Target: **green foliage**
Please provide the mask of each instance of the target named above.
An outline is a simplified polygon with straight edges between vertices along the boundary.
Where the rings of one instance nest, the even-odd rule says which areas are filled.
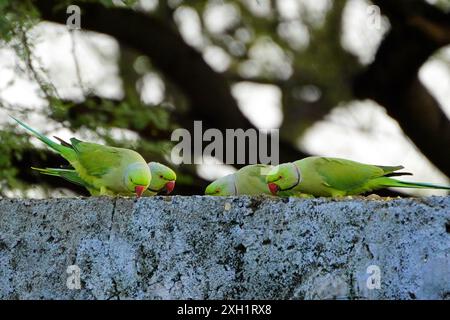
[[[435,4],[437,6],[447,11],[450,11],[450,1],[448,0],[437,0]]]
[[[20,30],[26,30],[28,29],[37,23],[39,15],[29,0],[18,1],[10,0],[0,0],[0,39],[6,42],[10,41],[18,34]]]
[[[170,152],[173,143],[169,141],[170,133],[176,125],[170,119],[170,115],[168,110],[160,107],[152,107],[146,106],[139,102],[129,99],[118,101],[114,101],[107,99],[92,99],[88,98],[83,103],[79,104],[69,103],[60,101],[53,103],[50,107],[50,111],[49,116],[59,122],[65,123],[75,132],[81,129],[87,129],[95,134],[107,144],[122,147],[138,149],[141,154],[146,158],[152,160],[161,159]],[[139,134],[140,138],[135,141],[124,138],[120,139],[112,135],[110,131],[113,128],[131,130]]]
[[[246,81],[275,86],[281,91],[283,118],[281,137],[295,144],[308,128],[340,103],[353,99],[350,80],[362,67],[354,56],[343,48],[341,42],[342,19],[347,0],[331,1],[318,18],[303,1],[299,1],[299,12],[291,17],[283,16],[278,5],[281,1],[202,0],[168,1],[159,0],[156,8],[150,14],[157,17],[162,27],[178,29],[178,13],[186,9],[198,19],[202,40],[196,46],[196,50],[212,49],[224,56],[229,63],[222,74],[230,84]],[[190,108],[187,97],[171,79],[167,79],[161,70],[155,70],[151,60],[126,45],[127,41],[119,42],[120,54],[117,65],[122,83],[123,97],[116,100],[106,97],[95,96],[96,88],[79,83],[85,95],[82,101],[69,101],[61,99],[34,51],[36,39],[28,38],[28,31],[41,20],[32,0],[0,0],[0,46],[13,48],[21,62],[15,68],[30,76],[31,80],[39,85],[39,91],[49,104],[43,109],[48,118],[72,131],[82,139],[84,134],[103,143],[137,149],[149,160],[163,161],[171,150],[170,133],[177,126],[174,115],[189,114]],[[17,177],[18,169],[14,167],[15,160],[19,159],[29,144],[27,137],[15,135],[13,128],[4,127],[0,134],[0,186],[4,189],[21,189],[26,188]],[[158,76],[164,86],[162,102],[148,107],[141,99],[143,89],[139,88],[143,78],[150,74]],[[64,11],[67,6],[74,4],[99,3],[107,8],[114,7],[135,10],[138,0],[115,1],[111,0],[55,0],[54,9]],[[228,11],[224,20],[230,19],[230,23],[219,32],[209,30],[206,18],[209,9],[224,5]],[[304,87],[314,88],[319,92],[317,101],[310,101],[299,93]],[[179,183],[190,184],[195,182],[194,175],[179,174]],[[268,4],[269,13],[259,14],[254,10],[255,6]],[[437,0],[436,5],[448,10],[450,2],[446,0]],[[15,106],[7,111],[17,112],[33,106]],[[80,76],[72,82],[81,82],[84,77]],[[291,34],[287,36],[286,30],[292,27]],[[305,41],[298,41],[304,32]],[[134,31],[129,28],[130,38]],[[122,28],[128,28],[125,22]],[[261,53],[261,47],[267,51]],[[87,40],[83,45],[89,45]]]
[[[62,122],[63,121],[70,120],[70,126],[75,129],[84,128],[94,129],[100,126],[107,127],[128,128],[138,132],[146,130],[153,131],[155,135],[160,131],[167,131],[171,129],[173,124],[170,123],[170,116],[168,110],[160,107],[148,107],[140,103],[136,104],[128,100],[118,101],[114,101],[107,99],[91,99],[87,98],[83,103],[79,104],[70,103],[59,100],[51,104],[50,109],[50,116],[55,119]]]
[[[5,130],[0,132],[0,195],[4,195],[5,190],[22,189],[26,187],[22,182],[16,178],[19,169],[14,166],[14,161],[23,159],[23,151],[30,148],[29,138],[26,136],[16,134],[6,128]]]

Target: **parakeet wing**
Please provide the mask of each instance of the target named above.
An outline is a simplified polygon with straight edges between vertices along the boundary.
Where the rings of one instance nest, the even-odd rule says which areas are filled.
[[[269,193],[269,190],[265,181],[265,177],[264,173],[267,173],[270,166],[258,164],[256,165],[251,165],[244,167],[235,173],[236,177],[237,186],[239,194],[254,194]]]
[[[73,147],[77,153],[79,164],[85,169],[87,174],[93,176],[100,177],[108,173],[111,169],[119,166],[123,155],[120,152],[118,148],[109,147],[96,144],[92,143],[83,142],[72,137],[71,142]]]
[[[384,167],[359,163],[349,160],[333,158],[327,158],[317,158],[314,162],[314,167],[318,174],[322,177],[325,184],[339,190],[350,190],[359,187],[371,179],[383,176],[396,170],[402,169],[402,166],[394,167]]]
[[[39,168],[31,167],[32,169],[37,171],[43,174],[60,177],[65,179],[68,181],[81,186],[86,186],[86,182],[82,180],[74,169],[51,168]]]

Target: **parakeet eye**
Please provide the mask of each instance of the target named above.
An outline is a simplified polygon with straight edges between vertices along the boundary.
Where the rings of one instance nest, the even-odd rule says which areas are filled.
[[[158,176],[161,178],[163,178],[163,175]]]

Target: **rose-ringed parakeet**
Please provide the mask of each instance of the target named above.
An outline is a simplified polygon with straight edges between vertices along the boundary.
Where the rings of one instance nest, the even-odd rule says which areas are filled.
[[[396,172],[404,168],[401,166],[382,166],[365,164],[349,160],[335,158],[319,157],[309,157],[290,163],[285,163],[273,168],[266,178],[266,182],[272,194],[277,194],[282,191],[295,191],[309,194],[314,196],[335,197],[340,196],[355,195],[379,189],[390,187],[419,188],[430,188],[450,190],[450,186],[442,186],[426,183],[419,183],[401,181],[391,178],[392,176],[409,175],[411,173]]]
[[[170,168],[158,162],[150,162],[148,165],[150,169],[152,178],[149,187],[143,194],[143,196],[152,196],[164,190],[168,194],[172,192],[175,186],[176,176],[175,172]],[[89,191],[91,195],[98,195],[100,191],[81,179],[75,169],[55,168],[32,168],[43,174],[60,177],[70,182],[85,187]],[[127,192],[119,194],[123,195],[131,195]]]
[[[67,160],[76,171],[78,175],[87,185],[92,186],[93,190],[98,190],[98,195],[115,195],[123,193],[135,193],[139,198],[148,187],[151,181],[151,172],[146,162],[140,154],[132,150],[121,148],[111,147],[93,143],[84,142],[72,137],[69,143],[62,141],[60,145],[25,124],[16,118],[12,118],[22,126],[33,133],[36,137]]]
[[[166,194],[170,194],[173,190],[175,186],[176,180],[176,173],[170,168],[158,162],[149,162],[148,165],[152,174],[152,180],[146,192],[145,191],[145,195],[155,195],[160,192],[164,190]]]
[[[205,193],[206,195],[221,196],[254,195],[269,194],[271,193],[266,183],[266,174],[273,168],[270,165],[258,164],[246,166],[234,173],[223,177],[216,180],[207,186]],[[287,191],[285,192],[280,192],[277,196],[305,196],[293,191]]]

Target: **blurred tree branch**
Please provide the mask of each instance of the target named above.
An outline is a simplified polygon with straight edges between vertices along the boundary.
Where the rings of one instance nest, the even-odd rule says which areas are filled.
[[[143,138],[153,141],[162,140],[170,140],[171,130],[158,127],[152,122],[148,121],[145,126],[135,123],[132,119],[138,115],[132,108],[119,112],[117,112],[122,102],[121,100],[108,99],[97,96],[88,96],[83,102],[76,102],[61,100],[67,106],[64,113],[58,111],[50,113],[50,117],[59,122],[70,121],[70,127],[75,130],[84,127],[94,129],[84,122],[84,116],[97,117],[100,123],[106,126],[132,130],[137,133]],[[142,108],[147,108],[147,106],[142,106]],[[145,109],[141,114],[145,114]]]
[[[440,48],[450,43],[450,13],[445,13],[424,1],[414,0],[405,1],[373,0],[378,5],[391,21],[392,28],[380,45],[374,61],[354,82],[354,93],[359,98],[371,98],[386,108],[389,115],[396,119],[405,133],[431,162],[450,178],[450,122],[437,101],[421,83],[418,77],[418,72],[421,66]]]
[[[252,82],[272,84],[280,87],[283,93],[283,102],[285,121],[282,132],[294,139],[281,140],[279,159],[283,162],[307,156],[293,146],[295,140],[309,122],[319,119],[341,101],[354,98],[349,89],[353,81],[354,95],[360,98],[370,98],[385,106],[389,114],[398,121],[403,130],[432,162],[450,177],[450,164],[448,153],[450,142],[450,124],[439,104],[419,81],[417,75],[419,69],[436,50],[450,42],[449,16],[423,1],[411,0],[388,1],[384,0],[373,0],[391,20],[392,28],[380,46],[375,60],[359,77],[353,78],[360,67],[351,54],[345,54],[335,30],[340,27],[345,1],[334,3],[335,9],[326,19],[324,28],[311,32],[311,42],[307,50],[291,52],[294,56],[294,74],[288,80],[260,76],[248,80]],[[191,130],[193,120],[203,120],[203,129],[216,128],[222,131],[228,128],[253,128],[252,124],[240,111],[236,101],[231,94],[230,85],[233,81],[244,81],[237,72],[222,74],[214,71],[203,58],[201,53],[186,44],[178,32],[173,20],[165,21],[174,14],[169,7],[161,6],[163,10],[169,9],[163,16],[151,15],[125,8],[109,7],[84,1],[75,1],[82,9],[82,28],[110,35],[117,39],[123,52],[126,56],[121,63],[121,71],[126,71],[128,63],[133,61],[138,53],[146,55],[163,76],[180,89],[189,101],[190,108],[187,115],[177,110],[176,115],[179,124]],[[104,107],[102,98],[89,96],[83,103],[75,103],[69,108],[68,117],[71,127],[82,125],[83,115],[98,117],[113,127],[125,128],[118,123],[117,114]],[[43,19],[64,24],[67,18],[65,7],[56,1],[35,0],[35,4],[39,10]],[[130,123],[126,128],[134,131],[149,141],[156,139],[167,139],[170,131],[157,129],[150,124],[144,127],[134,124],[131,117]],[[135,85],[138,78],[136,74],[126,75],[122,72],[126,100],[140,100]],[[320,88],[321,98],[317,101],[304,101],[292,94],[307,85]],[[320,73],[317,68],[317,61],[325,62]],[[275,29],[277,24],[275,20],[268,24]],[[125,48],[130,48],[134,52],[124,52]],[[199,185],[206,183],[199,178]],[[337,59],[338,63],[327,64]],[[302,73],[297,72],[299,65]],[[265,23],[264,19],[257,23]],[[276,31],[272,36],[277,37]]]
[[[82,10],[82,28],[110,35],[122,43],[148,56],[156,67],[170,80],[179,87],[190,101],[190,111],[187,117],[191,119],[202,120],[204,129],[211,128],[217,128],[223,132],[227,129],[241,129],[255,128],[250,122],[240,111],[236,101],[231,94],[230,87],[226,77],[214,71],[204,60],[201,54],[184,42],[180,35],[172,28],[156,17],[124,8],[107,8],[100,4],[80,2],[76,1],[72,4],[78,4]],[[59,23],[65,23],[67,18],[65,8],[56,9],[57,1],[49,1],[39,0],[34,2],[40,12],[43,19]],[[280,140],[280,162],[291,161],[307,156],[288,142]],[[268,141],[270,145],[270,136]]]
[[[294,67],[294,73],[282,88],[283,94],[283,114],[290,115],[283,120],[282,134],[292,136],[296,139],[300,137],[315,123],[320,120],[341,103],[350,101],[354,99],[351,88],[353,76],[358,73],[361,67],[356,56],[343,48],[340,34],[342,31],[343,19],[347,1],[331,1],[332,8],[327,11],[322,24],[316,26],[311,24],[309,34],[309,44],[305,49],[295,53]],[[314,88],[317,96],[311,101],[301,93],[306,88]],[[308,16],[302,16],[303,19],[308,20]]]

